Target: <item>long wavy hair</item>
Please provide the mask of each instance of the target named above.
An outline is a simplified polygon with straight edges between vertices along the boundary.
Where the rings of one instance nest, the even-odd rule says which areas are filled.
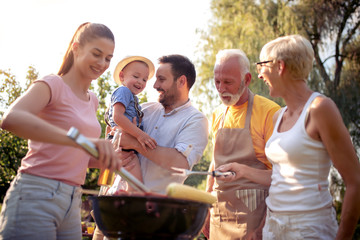
[[[113,34],[109,28],[102,24],[86,22],[86,23],[81,24],[76,31],[70,42],[67,50],[64,56],[62,64],[58,72],[58,76],[62,76],[69,72],[74,62],[74,57],[73,50],[72,46],[74,42],[78,42],[80,46],[84,46],[86,42],[90,42],[90,41],[101,37],[109,39],[115,42]]]

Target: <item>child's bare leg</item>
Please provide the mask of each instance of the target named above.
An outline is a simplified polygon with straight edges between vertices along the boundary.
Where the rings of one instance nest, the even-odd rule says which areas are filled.
[[[141,169],[140,162],[137,155],[135,153],[132,158],[128,162],[124,162],[124,163],[123,167],[130,173],[140,181],[143,182],[143,179]],[[128,184],[128,189],[126,189],[130,192],[136,191],[132,186]]]

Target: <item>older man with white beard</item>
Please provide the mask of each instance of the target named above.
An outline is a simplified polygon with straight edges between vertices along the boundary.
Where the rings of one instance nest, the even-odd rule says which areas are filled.
[[[217,196],[217,200],[210,212],[210,232],[208,223],[203,231],[211,240],[226,239],[262,239],[262,228],[266,210],[265,198],[268,194],[269,181],[263,177],[262,171],[271,171],[272,166],[266,158],[264,150],[265,144],[272,134],[273,128],[273,115],[279,110],[280,106],[266,98],[252,93],[248,87],[251,81],[250,66],[249,61],[244,52],[238,49],[227,49],[220,51],[217,55],[214,70],[215,85],[223,104],[213,112],[211,129],[213,136],[214,151],[213,158],[209,170],[214,170],[225,164],[235,162],[241,164],[241,176],[236,176],[236,180],[229,182],[222,181],[213,177],[208,177],[206,190]]]

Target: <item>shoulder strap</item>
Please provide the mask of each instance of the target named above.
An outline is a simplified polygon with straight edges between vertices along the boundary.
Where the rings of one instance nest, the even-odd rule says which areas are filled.
[[[311,96],[309,98],[307,102],[304,107],[304,111],[305,109],[306,111],[304,119],[304,123],[306,124],[309,114],[310,110],[311,103],[313,102],[316,97],[321,96],[321,94],[317,92],[313,92]]]
[[[249,89],[248,107],[247,105],[246,119],[244,128],[250,129],[250,125],[252,112],[252,108],[254,99],[254,95]]]
[[[138,97],[134,95],[134,101],[135,105],[134,103],[135,108],[139,121],[138,127],[142,126],[141,125],[142,119],[144,115],[145,114],[141,111],[138,100]]]

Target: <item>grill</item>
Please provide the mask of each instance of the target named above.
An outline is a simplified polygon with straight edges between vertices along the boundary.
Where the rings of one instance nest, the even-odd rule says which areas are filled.
[[[168,197],[150,196],[94,196],[90,197],[93,207],[95,220],[99,228],[105,236],[111,239],[126,240],[130,240],[139,239],[143,240],[150,239],[174,239],[179,240],[192,239],[199,235],[206,219],[210,205],[209,204],[177,199]]]

